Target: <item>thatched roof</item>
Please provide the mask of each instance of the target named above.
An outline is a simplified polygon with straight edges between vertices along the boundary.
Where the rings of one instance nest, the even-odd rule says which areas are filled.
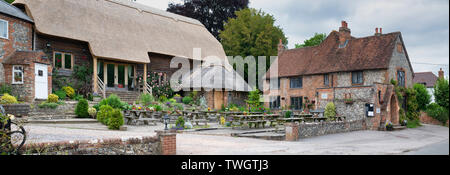
[[[97,57],[108,58],[114,60],[141,63],[150,63],[148,52],[195,59],[193,56],[193,48],[202,48],[202,57],[211,56],[217,56],[221,58],[225,58],[225,53],[221,44],[217,40],[199,21],[142,5],[124,0],[16,0],[14,4],[24,4],[28,14],[34,19],[37,31],[44,34],[73,39],[88,42],[93,55]]]
[[[252,87],[248,85],[242,77],[231,67],[220,65],[215,65],[208,67],[201,67],[195,68],[190,73],[189,71],[190,77],[189,75],[190,80],[182,79],[182,83],[181,87],[184,88],[200,89],[209,90],[217,90],[236,91],[247,92],[252,90]],[[198,77],[202,77],[201,82],[196,83],[196,80],[198,80]]]

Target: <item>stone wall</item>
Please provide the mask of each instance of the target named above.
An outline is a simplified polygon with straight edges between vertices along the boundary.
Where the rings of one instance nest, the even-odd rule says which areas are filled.
[[[302,123],[298,125],[298,132],[299,138],[305,138],[317,136],[347,132],[355,131],[364,130],[367,128],[365,121],[366,120],[356,120],[354,121],[336,122],[332,122],[310,123]]]
[[[410,65],[406,56],[406,51],[404,47],[402,52],[398,52],[397,48],[395,48],[393,52],[393,54],[391,60],[389,64],[389,77],[388,81],[390,81],[392,79],[397,80],[397,70],[402,69],[405,71],[406,75],[406,84],[409,88],[413,86],[413,71]],[[397,43],[401,43],[401,39],[399,37],[397,40]]]
[[[132,138],[128,139],[104,139],[85,141],[70,141],[50,143],[38,143],[25,145],[21,150],[22,154],[29,155],[176,155],[176,133],[172,133],[158,132],[158,135],[154,137]]]
[[[368,104],[375,104],[375,91],[373,87],[371,86],[367,86],[369,87],[349,88],[337,88],[335,91],[335,97],[334,101],[338,115],[344,116],[349,120],[360,120],[365,118],[366,116],[365,109],[365,105]],[[354,103],[352,104],[346,104],[344,100],[345,100],[345,94],[351,94],[351,99],[353,99]],[[347,98],[349,98],[349,95],[347,95]]]

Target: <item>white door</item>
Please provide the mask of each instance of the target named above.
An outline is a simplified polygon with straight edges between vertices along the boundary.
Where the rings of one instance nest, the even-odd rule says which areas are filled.
[[[47,65],[43,64],[40,64],[36,63],[35,66],[35,99],[47,99],[48,97],[48,70]]]

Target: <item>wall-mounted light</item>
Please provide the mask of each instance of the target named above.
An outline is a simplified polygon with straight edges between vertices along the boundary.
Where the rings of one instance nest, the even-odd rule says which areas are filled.
[[[51,47],[51,44],[48,42],[47,41],[46,46],[48,49]]]

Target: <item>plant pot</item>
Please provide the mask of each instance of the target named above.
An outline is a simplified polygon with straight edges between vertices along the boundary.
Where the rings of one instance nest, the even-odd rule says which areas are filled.
[[[182,103],[182,97],[174,97],[174,99],[175,99],[177,103]]]

